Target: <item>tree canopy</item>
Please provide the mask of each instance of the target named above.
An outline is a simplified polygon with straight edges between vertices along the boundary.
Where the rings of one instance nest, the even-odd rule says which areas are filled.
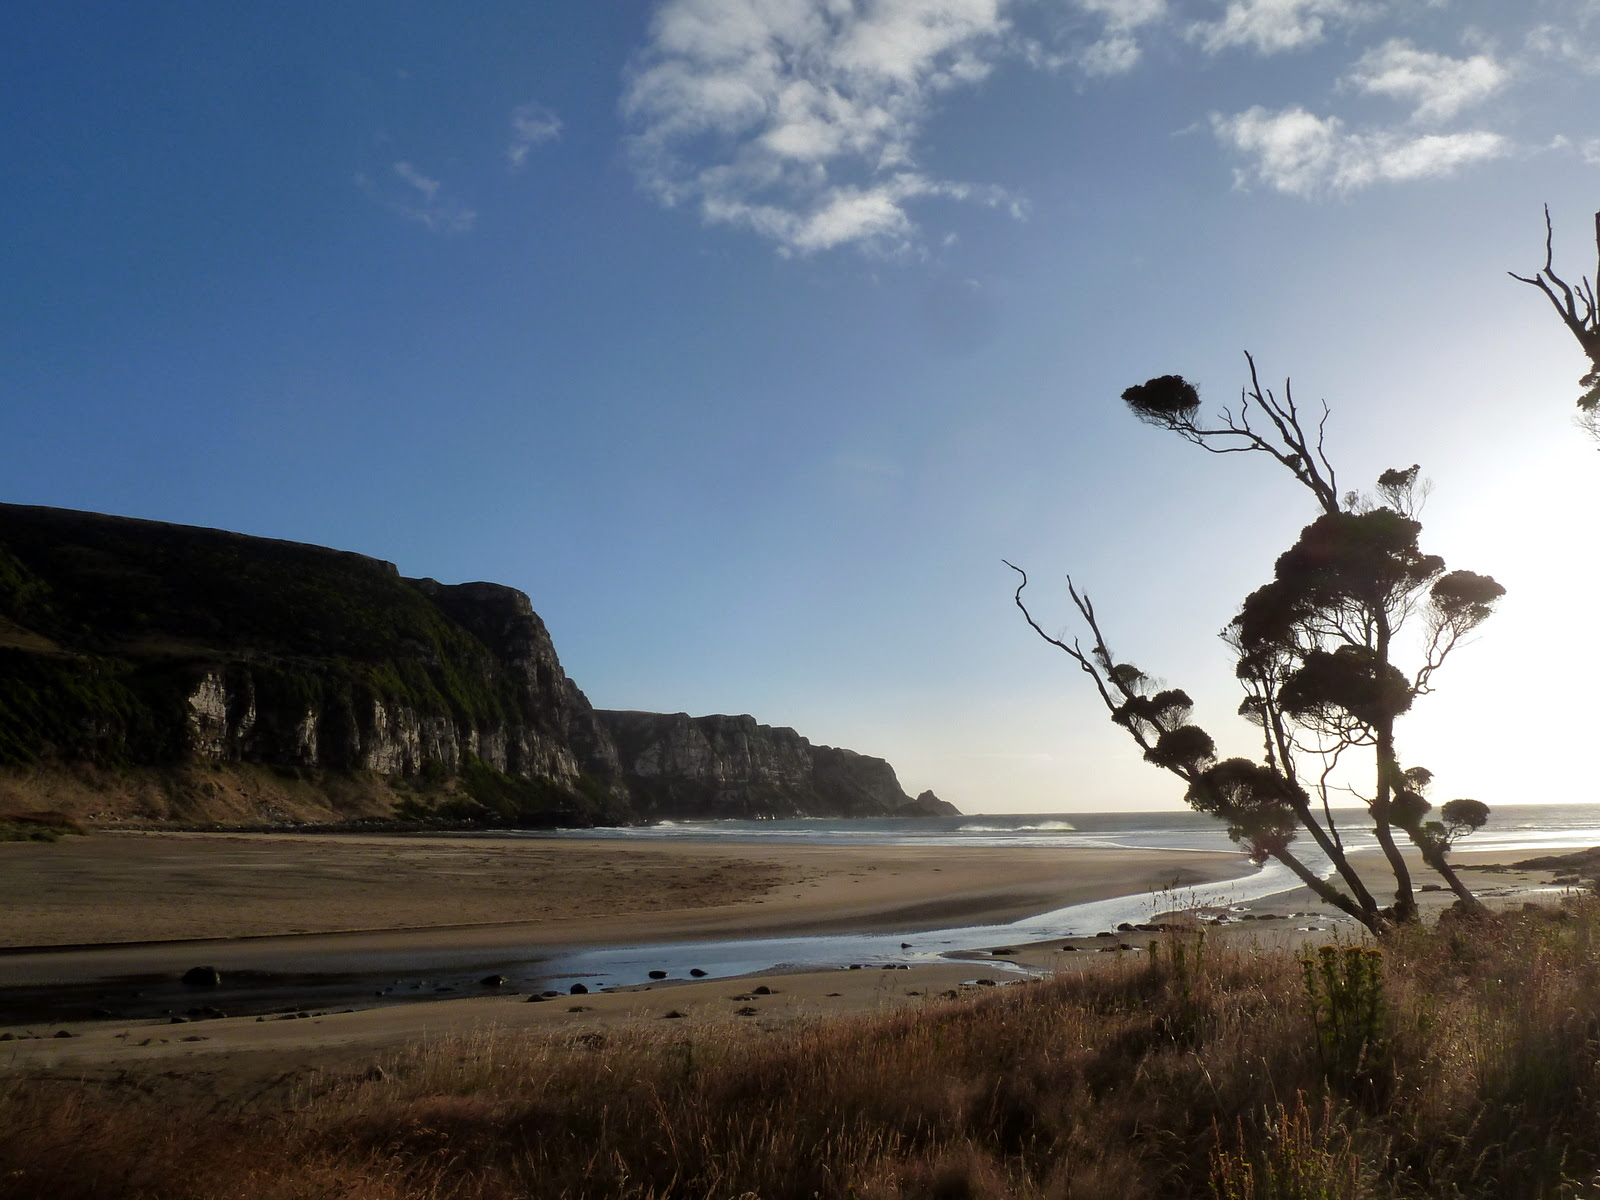
[[[1068,593],[1091,638],[1090,646],[1045,634],[1022,600],[1028,577],[1022,571],[1014,600],[1035,632],[1069,655],[1090,676],[1113,720],[1130,734],[1146,760],[1184,780],[1186,803],[1225,822],[1230,836],[1258,861],[1277,858],[1320,896],[1376,930],[1416,912],[1410,873],[1393,832],[1400,829],[1469,910],[1481,907],[1447,863],[1448,848],[1487,820],[1488,808],[1477,800],[1453,800],[1431,821],[1426,767],[1401,767],[1394,726],[1433,685],[1435,675],[1459,643],[1489,616],[1505,589],[1488,576],[1447,568],[1442,558],[1421,549],[1418,511],[1428,489],[1417,465],[1382,472],[1373,496],[1338,492],[1334,470],[1323,449],[1326,405],[1312,430],[1285,385],[1283,400],[1261,386],[1249,356],[1251,382],[1238,407],[1203,422],[1198,389],[1178,375],[1163,375],[1126,390],[1121,398],[1135,417],[1215,453],[1262,452],[1288,469],[1322,509],[1275,562],[1272,580],[1250,593],[1221,635],[1234,652],[1236,676],[1245,694],[1238,711],[1260,731],[1263,758],[1220,757],[1216,740],[1193,720],[1193,699],[1111,654],[1091,600],[1068,579]],[[1334,808],[1347,796],[1362,802],[1395,884],[1394,902],[1382,908],[1347,854]],[[1309,836],[1336,876],[1326,880],[1293,848],[1301,833]],[[1350,781],[1356,751],[1370,758],[1366,785]]]

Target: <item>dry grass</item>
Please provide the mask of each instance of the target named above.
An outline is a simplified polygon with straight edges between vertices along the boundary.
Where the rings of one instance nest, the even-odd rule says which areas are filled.
[[[889,1016],[779,1029],[658,1027],[615,1036],[557,1040],[492,1035],[413,1048],[367,1078],[328,1079],[267,1100],[181,1103],[146,1079],[117,1086],[17,1080],[0,1090],[0,1198],[219,1200],[568,1197],[803,1198],[1222,1197],[1228,1200],[1383,1197],[1580,1197],[1600,1172],[1600,905],[1586,899],[1553,913],[1526,913],[1399,936],[1383,949],[1378,1017],[1332,1025],[1293,957],[1169,944],[1153,961],[1119,961],[1106,969]]]

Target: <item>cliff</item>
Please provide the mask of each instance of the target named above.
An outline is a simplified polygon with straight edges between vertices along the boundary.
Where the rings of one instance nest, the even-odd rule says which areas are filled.
[[[747,818],[817,816],[843,817],[947,815],[958,811],[927,792],[916,800],[906,795],[887,761],[828,746],[815,746],[791,729],[759,725],[751,716],[703,716],[600,710],[596,714],[616,748],[621,775],[639,812],[650,819],[702,816]]]
[[[405,579],[391,563],[325,548],[197,528],[53,509],[0,505],[0,761],[11,791],[62,789],[59,772],[71,768],[89,793],[140,792],[139,816],[180,820],[206,816],[438,816],[531,824],[624,822],[650,816],[864,814],[896,811],[909,804],[886,762],[810,744],[791,731],[758,726],[752,718],[655,717],[656,733],[642,734],[650,714],[598,714],[562,668],[550,636],[525,595],[504,585]]]

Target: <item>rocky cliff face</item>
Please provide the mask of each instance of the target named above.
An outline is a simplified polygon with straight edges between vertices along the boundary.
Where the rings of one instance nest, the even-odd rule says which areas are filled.
[[[758,726],[753,719],[596,712],[563,670],[548,632],[524,594],[497,584],[403,579],[392,564],[328,549],[209,530],[65,511],[0,505],[0,764],[82,761],[103,766],[241,763],[296,770],[370,774],[413,784],[409,811],[489,812],[504,822],[557,823],[723,815],[859,815],[899,811],[910,805],[886,762],[811,744],[790,730]]]
[[[703,716],[601,710],[596,714],[616,746],[622,778],[642,814],[654,819],[698,816],[745,818],[819,816],[939,815],[956,811],[928,793],[918,802],[906,795],[887,761],[828,746],[815,746],[791,729],[761,725],[749,716]]]

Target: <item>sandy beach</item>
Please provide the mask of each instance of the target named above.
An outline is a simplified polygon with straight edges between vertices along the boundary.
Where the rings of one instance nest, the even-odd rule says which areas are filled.
[[[904,931],[1003,922],[1070,904],[1222,879],[1250,869],[1238,854],[1022,847],[832,847],[759,843],[638,843],[613,840],[117,833],[36,846],[0,845],[1,979],[10,989],[67,989],[111,976],[175,977],[200,961],[224,971],[331,971],[358,964],[469,963],[562,947],[848,931]],[[675,980],[584,995],[484,994],[376,1007],[307,1003],[257,1015],[33,1020],[0,1029],[0,1069],[84,1071],[152,1065],[253,1079],[288,1068],[355,1066],[412,1041],[496,1030],[571,1035],[644,1022],[772,1024],[914,1004],[1103,961],[1101,955],[1142,954],[1149,934],[1121,933],[972,952],[928,965],[774,973],[737,979]],[[1227,934],[1270,947],[1358,937],[1361,930],[1300,890],[1269,898],[1226,922]],[[1549,884],[1544,872],[1471,874],[1470,885],[1514,904]],[[1443,907],[1449,895],[1428,891],[1425,906]]]

